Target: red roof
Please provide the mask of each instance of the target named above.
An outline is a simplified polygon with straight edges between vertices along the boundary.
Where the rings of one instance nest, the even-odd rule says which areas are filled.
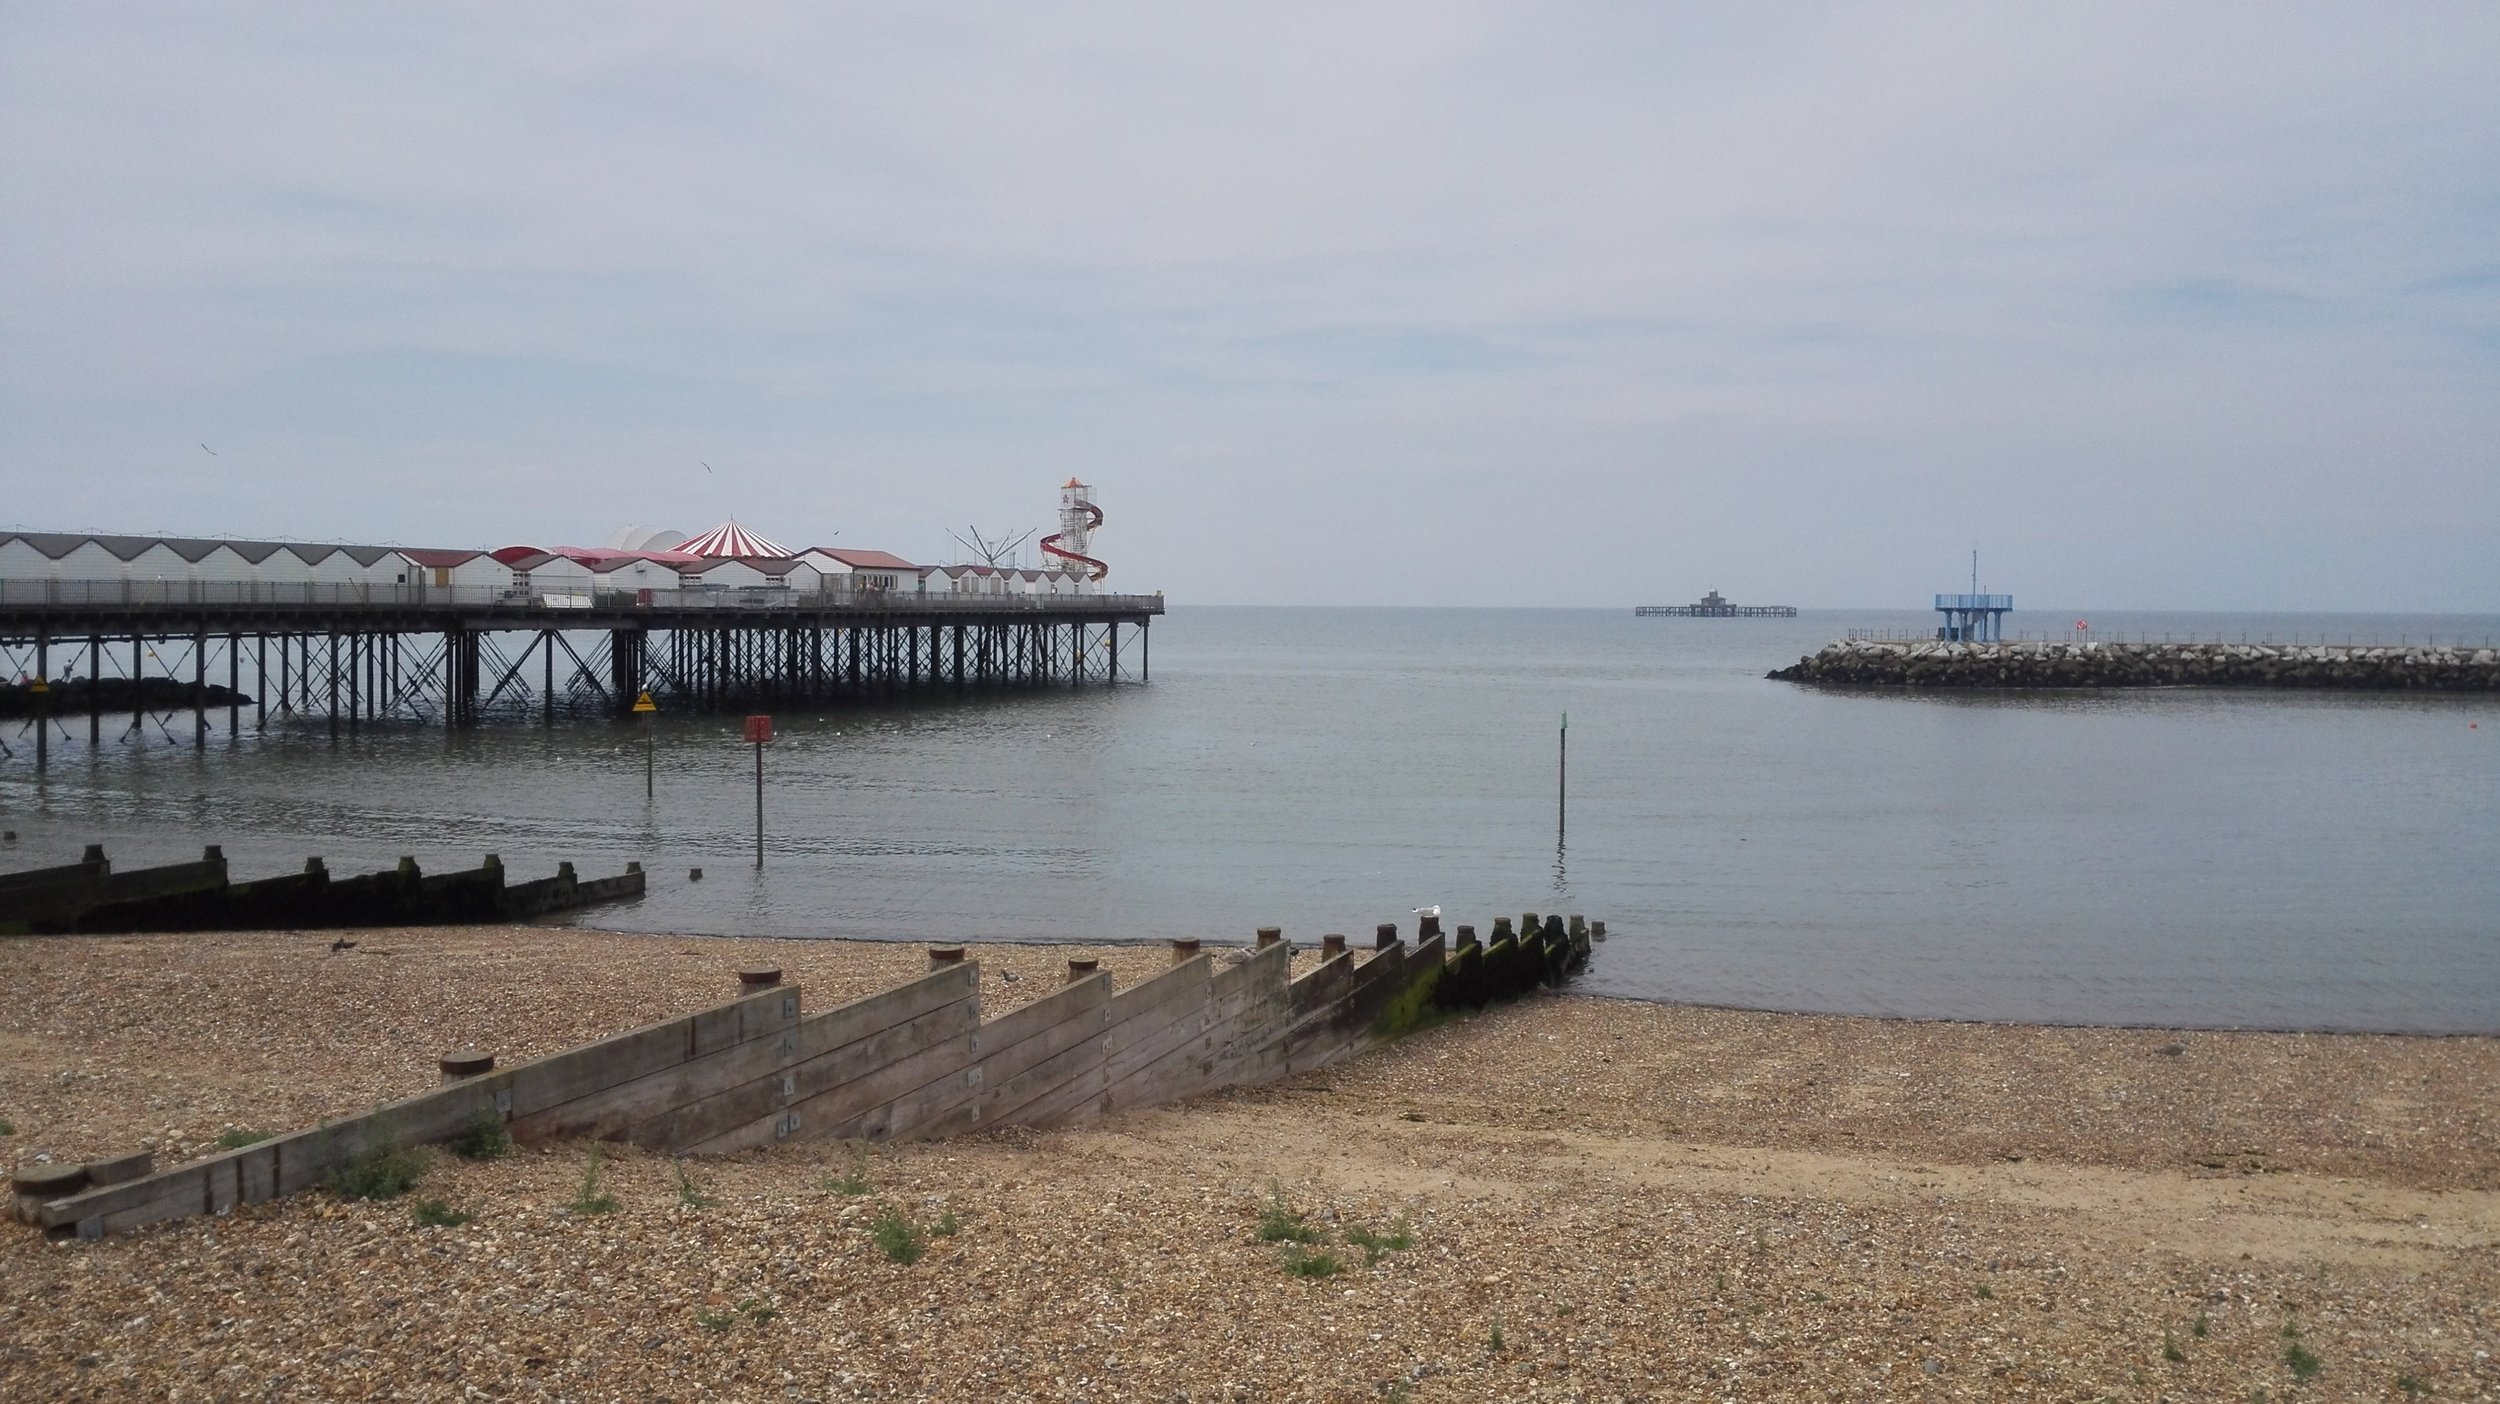
[[[464,564],[486,553],[475,550],[420,548],[402,548],[400,554],[421,567],[446,569]]]

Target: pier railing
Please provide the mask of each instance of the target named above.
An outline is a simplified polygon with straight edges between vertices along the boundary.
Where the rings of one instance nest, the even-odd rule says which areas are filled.
[[[838,584],[814,591],[767,587],[639,590],[410,585],[363,582],[249,582],[163,579],[59,580],[0,579],[0,608],[150,611],[183,607],[337,610],[555,609],[669,611],[753,610],[779,612],[860,611],[996,613],[1003,612],[1162,612],[1161,595],[960,593],[870,588]]]

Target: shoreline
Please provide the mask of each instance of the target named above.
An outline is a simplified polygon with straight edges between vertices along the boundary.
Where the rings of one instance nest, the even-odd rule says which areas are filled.
[[[407,1202],[340,1202],[323,1191],[85,1245],[0,1230],[0,1375],[49,1398],[460,1398],[468,1389],[570,1396],[1235,1400],[1724,1398],[2240,1398],[2295,1389],[2285,1329],[2322,1363],[2325,1397],[2383,1397],[2409,1377],[2452,1399],[2500,1394],[2500,1039],[2095,1029],[1719,1010],[1563,994],[1456,1018],[1301,1077],[1071,1127],[859,1148],[813,1143],[685,1163],[610,1147],[602,1162],[616,1213],[574,1212],[590,1148],[559,1144],[479,1165],[437,1153],[415,1195],[477,1217],[457,1228],[414,1224]],[[0,943],[0,1113],[16,1124],[0,1156],[120,1154],[150,1140],[168,1166],[234,1125],[277,1131],[433,1084],[435,1056],[457,1045],[518,1057],[617,1032],[722,998],[738,964],[781,964],[813,1011],[919,971],[919,943],[669,936],[527,927],[25,939]],[[1097,952],[1123,988],[1169,964],[1154,947],[975,946],[993,1011],[1045,992],[1069,951]],[[870,1226],[883,1213],[923,1226],[922,1260],[889,1261]],[[1260,1241],[1258,1225],[1281,1204],[1319,1241],[1303,1250]],[[1357,1242],[1401,1223],[1412,1245],[1369,1255]],[[1288,1273],[1291,1252],[1331,1254],[1333,1276]]]
[[[1554,992],[1566,997],[1617,1001],[1630,1004],[1733,1013],[2019,1028],[2194,1033],[2244,1033],[2331,1037],[2371,1037],[2449,1039],[2500,1038],[2500,1022],[2487,1029],[2380,1029],[2361,1027],[1997,1018],[1988,1016],[1909,1014],[1761,1005],[1584,990],[1568,987]],[[884,947],[920,947],[955,944],[1006,950],[1041,949],[1163,949],[1168,937],[1122,937],[1082,943],[1057,940],[1007,938],[940,940],[927,937],[755,936],[689,931],[645,931],[547,921],[528,925],[626,938],[853,944]],[[1208,938],[1209,950],[1248,944]],[[1311,942],[1295,942],[1297,950],[1312,949]],[[1603,955],[1603,941],[1593,949]]]

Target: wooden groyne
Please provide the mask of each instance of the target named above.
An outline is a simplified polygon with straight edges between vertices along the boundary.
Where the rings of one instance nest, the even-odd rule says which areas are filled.
[[[714,1007],[507,1068],[475,1049],[443,1055],[441,1087],[352,1117],[158,1171],[142,1154],[71,1166],[23,1167],[15,1182],[17,1216],[56,1236],[94,1238],[170,1218],[219,1213],[320,1185],[361,1157],[499,1128],[515,1143],[594,1137],[670,1154],[727,1154],[796,1140],[929,1138],[999,1126],[1055,1126],[1311,1071],[1439,1019],[1562,981],[1583,965],[1605,925],[1552,915],[1513,927],[1503,918],[1485,941],[1464,925],[1450,939],[1427,917],[1411,944],[1384,925],[1367,951],[1328,937],[1318,967],[1291,979],[1291,946],[1271,927],[1251,946],[1214,955],[1175,940],[1168,971],[1123,990],[1091,961],[1071,961],[1067,984],[1024,1007],[984,1020],[981,967],[959,947],[931,949],[928,975],[812,1015],[778,969],[740,970],[738,998]]]
[[[637,862],[615,877],[581,881],[568,861],[551,878],[508,884],[502,862],[491,853],[474,869],[428,875],[408,856],[392,869],[334,879],[320,857],[309,858],[301,872],[244,882],[231,882],[220,846],[210,845],[197,862],[115,872],[101,845],[89,845],[79,863],[0,876],[0,935],[346,928],[518,921],[643,894],[646,878]]]
[[[1821,684],[1953,688],[2085,688],[2181,686],[2464,692],[2500,692],[2500,651],[2488,646],[2070,642],[1960,642],[1851,639],[1830,644],[1791,667],[1771,671],[1771,679]]]

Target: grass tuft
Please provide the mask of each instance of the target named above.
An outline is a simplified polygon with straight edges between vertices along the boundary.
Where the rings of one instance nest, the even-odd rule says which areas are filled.
[[[879,1249],[893,1262],[904,1265],[916,1263],[925,1254],[926,1244],[921,1230],[899,1211],[891,1206],[885,1206],[870,1223],[871,1236]]]
[[[1348,1228],[1344,1236],[1348,1242],[1364,1251],[1367,1266],[1376,1265],[1386,1253],[1408,1250],[1414,1245],[1410,1221],[1405,1214],[1401,1213],[1393,1220],[1386,1234],[1378,1233],[1360,1225]]]
[[[2162,1347],[2162,1356],[2165,1361],[2172,1363],[2183,1363],[2187,1358],[2172,1334],[2165,1329]]]
[[[385,1139],[372,1144],[326,1176],[327,1187],[341,1199],[372,1201],[396,1199],[408,1193],[421,1179],[427,1164],[422,1152]]]
[[[2193,1320],[2190,1327],[2190,1332],[2193,1337],[2204,1340],[2209,1334],[2209,1323],[2208,1318],[2200,1312]]]
[[[2425,1386],[2416,1377],[2409,1373],[2398,1373],[2395,1381],[2396,1387],[2410,1397],[2417,1397],[2427,1391]]]
[[[853,1141],[851,1163],[846,1171],[837,1175],[827,1175],[820,1183],[820,1188],[828,1193],[849,1196],[864,1195],[870,1191],[871,1185],[865,1173],[866,1157],[864,1141]]]
[[[1976,1287],[1975,1294],[1978,1299],[1985,1300],[1992,1300],[1995,1295],[1991,1286],[1983,1282]]]
[[[585,1216],[614,1212],[621,1208],[619,1200],[603,1191],[600,1183],[604,1152],[595,1144],[590,1147],[582,1178],[574,1198],[567,1206],[572,1213]]]
[[[1295,1209],[1285,1200],[1280,1187],[1272,1184],[1270,1202],[1262,1209],[1256,1232],[1258,1241],[1268,1243],[1286,1242],[1310,1245],[1319,1241],[1320,1235],[1306,1224],[1304,1213]]]
[[[1296,1241],[1283,1250],[1281,1261],[1284,1268],[1290,1275],[1307,1280],[1325,1279],[1337,1275],[1343,1268],[1341,1261],[1332,1253],[1325,1250],[1313,1250]]]
[[[13,1122],[4,1117],[0,1117],[0,1136],[13,1136],[17,1133]]]
[[[677,1188],[680,1203],[687,1207],[700,1210],[712,1207],[718,1202],[700,1191],[692,1180],[682,1158],[675,1163]]]
[[[475,1218],[474,1214],[455,1210],[441,1201],[433,1199],[425,1199],[417,1202],[412,1208],[412,1220],[420,1226],[450,1228],[467,1224]]]
[[[481,1105],[473,1113],[461,1130],[447,1141],[448,1148],[461,1158],[473,1161],[488,1161],[500,1158],[510,1152],[513,1144],[501,1114],[493,1105]]]
[[[932,1235],[942,1237],[952,1237],[959,1233],[961,1225],[953,1211],[950,1208],[943,1212],[938,1221],[932,1225],[929,1231]]]
[[[219,1149],[229,1151],[244,1148],[271,1139],[271,1133],[253,1128],[229,1127],[216,1138],[215,1144]]]
[[[2323,1366],[2320,1358],[2295,1339],[2288,1346],[2285,1353],[2285,1361],[2296,1380],[2306,1383],[2322,1373]]]

